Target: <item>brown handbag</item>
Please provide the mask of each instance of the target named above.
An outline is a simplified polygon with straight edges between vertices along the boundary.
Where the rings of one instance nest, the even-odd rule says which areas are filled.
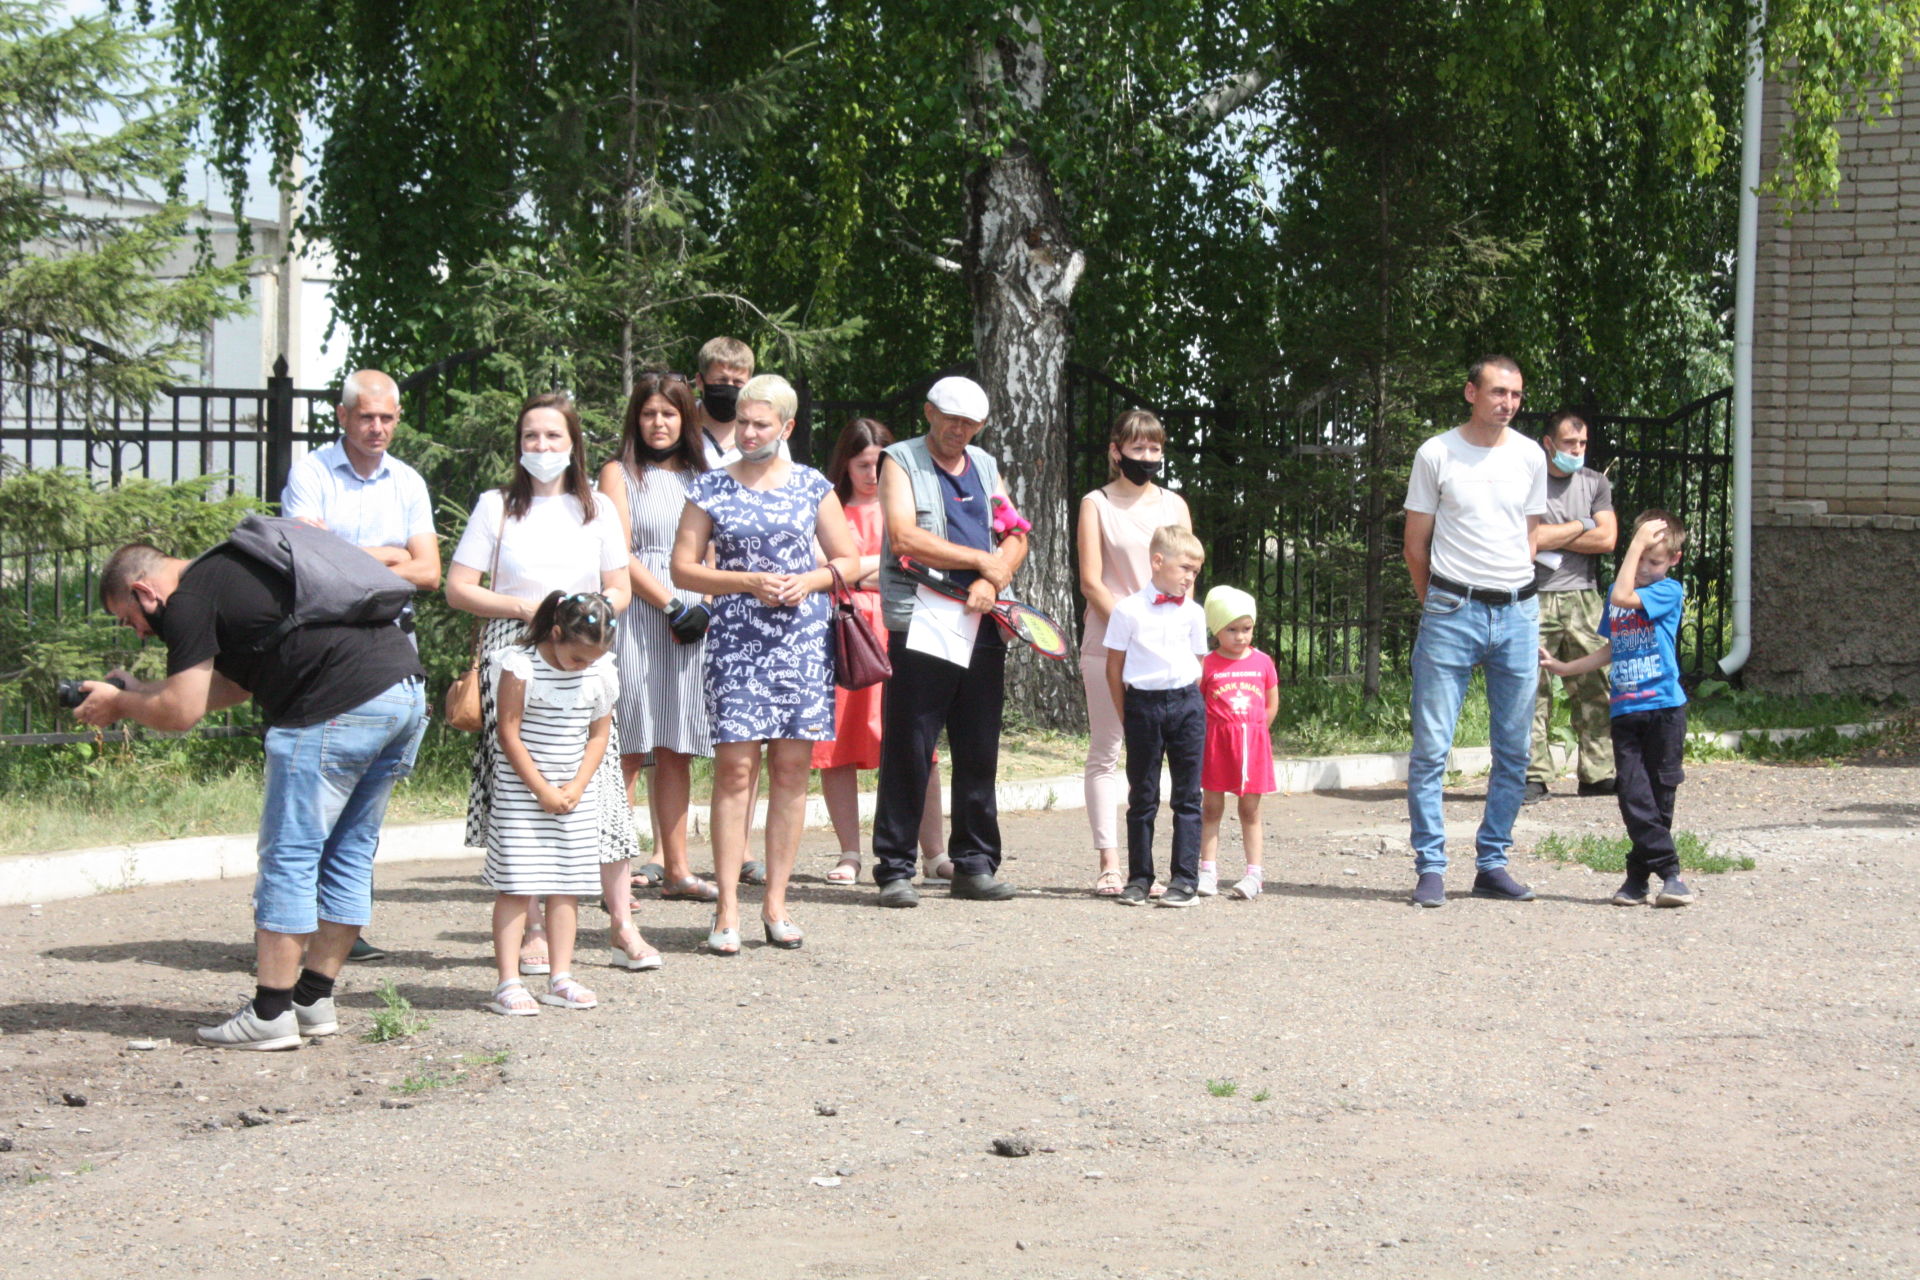
[[[483,726],[484,721],[481,692],[482,664],[481,641],[484,624],[476,615],[470,642],[470,664],[468,669],[453,681],[446,692],[443,709],[445,722],[450,728],[464,732],[478,732]],[[495,581],[506,516],[503,502],[501,525],[498,532],[488,579],[490,585]]]
[[[829,562],[828,567],[832,576],[832,630],[835,647],[835,684],[849,690],[863,689],[888,679],[893,671],[884,646],[854,602],[852,593],[838,568]]]

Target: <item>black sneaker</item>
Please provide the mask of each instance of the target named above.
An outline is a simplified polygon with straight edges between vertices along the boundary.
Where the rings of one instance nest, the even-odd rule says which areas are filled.
[[[354,942],[347,957],[348,961],[369,961],[387,958],[387,951],[371,943],[363,937],[358,937]]]
[[[1149,899],[1150,885],[1138,882],[1129,882],[1116,900],[1122,905],[1135,907],[1145,905]]]
[[[1518,881],[1504,868],[1478,872],[1472,890],[1473,896],[1511,901],[1531,901],[1535,896],[1530,887]]]
[[[1664,878],[1662,888],[1654,899],[1654,906],[1659,907],[1678,907],[1688,905],[1695,901],[1695,894],[1678,875]]]
[[[1446,897],[1443,874],[1436,872],[1426,872],[1419,875],[1411,900],[1413,904],[1425,908],[1438,908],[1446,905]]]
[[[1649,881],[1645,878],[1628,877],[1610,899],[1613,905],[1626,907],[1647,906],[1649,891]]]
[[[1578,797],[1594,797],[1613,796],[1617,795],[1617,782],[1615,778],[1610,777],[1593,782],[1580,782],[1577,791]]]
[[[1528,780],[1525,785],[1522,801],[1523,805],[1535,804],[1550,798],[1551,793],[1544,781]]]
[[[892,908],[917,908],[920,900],[918,893],[909,878],[897,878],[880,886],[877,898],[878,906]]]
[[[1199,898],[1196,886],[1183,882],[1173,882],[1157,901],[1157,906],[1173,908],[1188,907],[1198,904]]]

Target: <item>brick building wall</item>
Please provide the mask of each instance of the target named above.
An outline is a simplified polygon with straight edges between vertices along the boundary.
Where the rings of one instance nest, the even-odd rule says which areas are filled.
[[[1852,692],[1920,698],[1920,69],[1909,70],[1897,112],[1872,128],[1850,121],[1842,130],[1842,182],[1836,199],[1786,219],[1763,197],[1757,260],[1754,372],[1753,650],[1746,676],[1752,686],[1782,692]],[[1785,94],[1768,85],[1765,148],[1772,158],[1786,113]]]

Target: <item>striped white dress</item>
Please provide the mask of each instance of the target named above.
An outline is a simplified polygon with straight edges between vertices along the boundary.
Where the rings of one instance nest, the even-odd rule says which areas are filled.
[[[483,879],[496,893],[595,897],[601,890],[599,872],[601,845],[598,788],[590,785],[574,810],[566,814],[548,814],[502,752],[496,752]],[[580,767],[593,721],[611,712],[618,695],[618,677],[610,654],[583,671],[567,672],[550,666],[534,647],[512,647],[489,654],[488,670],[496,695],[501,672],[511,672],[526,683],[520,738],[542,776],[558,787],[571,780]]]
[[[616,716],[623,751],[637,754],[662,748],[696,757],[713,755],[704,694],[705,640],[689,645],[675,643],[664,613],[634,596],[615,635],[621,690]],[[670,552],[685,505],[690,479],[686,472],[648,466],[640,478],[625,473],[632,555],[662,584],[671,587]],[[699,592],[675,590],[678,600],[690,606],[701,601]]]

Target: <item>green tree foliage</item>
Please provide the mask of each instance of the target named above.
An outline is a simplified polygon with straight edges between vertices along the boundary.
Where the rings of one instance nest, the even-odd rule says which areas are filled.
[[[245,278],[244,264],[215,265],[193,253],[188,228],[193,211],[178,195],[197,105],[156,82],[155,66],[162,56],[154,41],[102,16],[59,21],[56,5],[38,0],[0,0],[0,374],[16,387],[31,386],[48,404],[57,396],[69,417],[85,419],[113,400],[142,404],[173,375],[174,362],[198,354],[201,334],[213,320],[243,308],[233,291]],[[153,211],[132,217],[112,203],[124,197],[158,201]],[[91,354],[59,364],[40,357],[52,345]],[[188,258],[187,269],[162,279],[163,267]]]
[[[789,309],[762,306],[715,281],[717,253],[693,219],[703,201],[686,187],[678,168],[693,149],[728,154],[750,145],[784,108],[795,75],[791,59],[751,8],[726,14],[711,0],[577,4],[546,0],[493,0],[477,4],[176,0],[170,7],[183,70],[210,97],[216,157],[237,195],[244,190],[248,151],[265,139],[281,171],[290,171],[308,123],[323,137],[302,229],[329,242],[340,266],[335,302],[357,361],[405,369],[478,344],[506,348],[531,387],[567,385],[583,404],[615,400],[641,367],[684,363],[707,323],[718,323],[790,358],[809,345],[851,332],[816,334],[790,322]]]

